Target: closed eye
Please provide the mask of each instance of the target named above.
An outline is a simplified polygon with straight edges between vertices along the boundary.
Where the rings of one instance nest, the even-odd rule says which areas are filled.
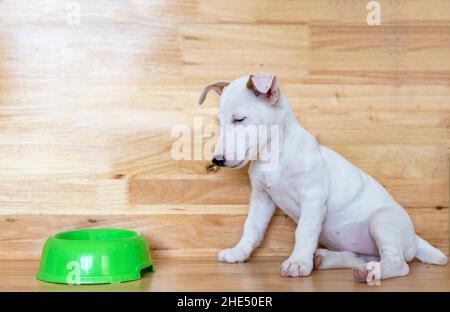
[[[232,122],[234,123],[238,123],[243,122],[246,118],[247,120],[247,117],[243,117],[241,118],[233,118]]]

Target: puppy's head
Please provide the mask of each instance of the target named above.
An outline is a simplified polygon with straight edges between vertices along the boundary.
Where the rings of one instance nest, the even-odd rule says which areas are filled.
[[[276,75],[270,74],[258,74],[256,75],[245,76],[231,82],[223,81],[219,81],[211,83],[205,87],[199,99],[199,104],[203,103],[209,90],[214,90],[221,96],[220,101],[220,108],[217,116],[220,124],[220,134],[219,139],[216,145],[213,163],[219,166],[234,168],[240,168],[246,165],[249,160],[257,159],[261,148],[265,148],[266,144],[270,139],[271,125],[275,124],[277,106],[280,96]]]

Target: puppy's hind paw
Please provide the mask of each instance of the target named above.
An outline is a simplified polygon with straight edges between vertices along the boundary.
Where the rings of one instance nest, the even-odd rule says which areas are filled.
[[[353,272],[352,270],[354,280],[358,282],[365,283],[367,282],[367,277],[369,273],[369,270],[363,267],[356,267],[358,268],[353,268]]]
[[[222,250],[218,253],[217,257],[220,262],[229,263],[238,263],[247,261],[249,255],[240,249],[238,248],[230,248]]]
[[[285,277],[300,277],[309,276],[311,273],[313,266],[312,261],[308,263],[304,261],[288,258],[282,265],[280,271],[281,275]]]
[[[322,262],[322,256],[319,255],[315,255],[314,258],[313,262],[314,264],[313,266],[315,270],[321,269],[320,268],[320,266]]]
[[[320,267],[329,253],[329,251],[325,249],[316,249],[313,260],[313,268],[316,270],[320,269],[322,267]]]

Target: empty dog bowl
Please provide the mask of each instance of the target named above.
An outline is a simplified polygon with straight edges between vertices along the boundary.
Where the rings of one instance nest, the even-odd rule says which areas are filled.
[[[37,279],[48,282],[71,284],[92,284],[115,283],[141,279],[141,270],[147,268],[154,272],[154,268],[147,243],[143,236],[134,231],[122,229],[83,229],[74,231],[63,232],[55,235],[47,240],[43,249],[40,265],[37,275]]]

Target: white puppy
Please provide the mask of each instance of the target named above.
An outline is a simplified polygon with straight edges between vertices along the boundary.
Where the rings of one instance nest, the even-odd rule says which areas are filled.
[[[426,263],[442,265],[447,264],[447,257],[416,234],[408,214],[377,181],[335,152],[319,144],[314,137],[299,124],[286,98],[281,96],[276,77],[270,74],[262,74],[242,77],[231,82],[219,81],[205,86],[198,103],[203,102],[209,90],[214,89],[221,97],[218,118],[220,122],[220,134],[213,161],[216,165],[240,169],[251,160],[249,172],[252,187],[251,202],[242,237],[235,247],[223,250],[217,255],[220,262],[234,263],[246,261],[252,252],[261,242],[268,224],[277,205],[298,224],[295,233],[295,244],[292,254],[281,266],[281,275],[291,277],[308,276],[313,269],[352,268],[354,277],[357,281],[365,281],[369,272],[365,264],[371,261],[378,261],[382,279],[408,275],[409,269],[407,262],[415,257]],[[263,135],[250,131],[234,142],[227,139],[227,133],[238,127],[244,129],[277,126],[276,138],[270,130]],[[319,242],[329,249],[317,249]],[[271,160],[272,166],[264,167]],[[272,144],[275,139],[278,144]]]

